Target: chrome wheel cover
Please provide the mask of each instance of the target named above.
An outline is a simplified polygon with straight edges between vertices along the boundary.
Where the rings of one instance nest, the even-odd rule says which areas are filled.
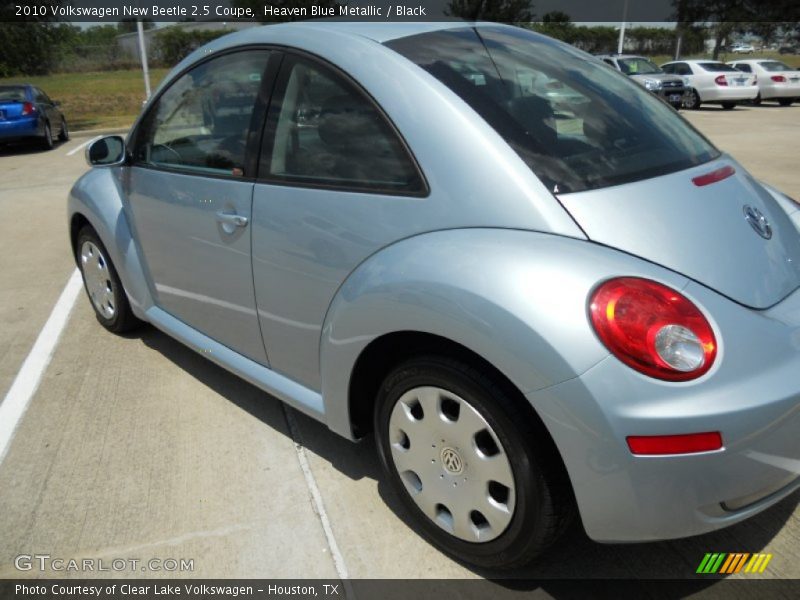
[[[507,454],[494,430],[472,405],[455,394],[437,387],[418,387],[404,393],[393,406],[389,422],[389,442],[394,466],[409,495],[426,516],[444,530],[458,538],[470,542],[486,542],[496,538],[508,527],[514,512],[515,496],[515,481]]]
[[[80,254],[81,268],[87,291],[97,312],[106,319],[112,319],[116,313],[115,292],[110,273],[107,259],[93,242],[87,240],[82,244]]]

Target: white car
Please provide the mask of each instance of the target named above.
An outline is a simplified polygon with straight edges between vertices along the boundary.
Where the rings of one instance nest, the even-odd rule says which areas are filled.
[[[794,101],[800,101],[800,71],[793,69],[784,63],[776,60],[758,59],[749,59],[729,62],[728,64],[743,72],[750,73],[756,76],[759,92],[753,103],[759,104],[763,100],[775,100],[782,106],[789,106]]]
[[[733,109],[739,102],[756,99],[759,91],[755,76],[738,70],[731,66],[721,62],[712,60],[696,59],[670,62],[660,66],[665,72],[683,76],[687,81],[690,88],[684,97],[684,107],[692,109],[698,109],[702,103],[717,103],[727,110]]]
[[[755,52],[755,48],[749,44],[737,44],[732,47],[730,51],[737,54],[752,54]]]

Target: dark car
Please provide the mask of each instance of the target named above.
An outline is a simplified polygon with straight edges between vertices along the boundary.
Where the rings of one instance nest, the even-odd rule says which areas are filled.
[[[633,55],[607,54],[605,55],[596,55],[607,64],[631,78],[652,93],[666,101],[676,109],[681,108],[686,91],[686,82],[682,77],[666,73],[651,61],[644,57]]]
[[[53,148],[55,134],[59,140],[66,141],[70,138],[67,122],[59,107],[59,103],[52,100],[40,89],[28,84],[9,84],[0,86],[0,144],[19,141],[36,140],[46,149]]]

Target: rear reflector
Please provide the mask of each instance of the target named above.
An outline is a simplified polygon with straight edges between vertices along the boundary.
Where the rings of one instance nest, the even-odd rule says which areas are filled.
[[[696,453],[720,450],[723,446],[720,432],[705,432],[693,434],[657,436],[630,436],[626,438],[630,451],[636,455],[663,455]]]
[[[699,187],[708,185],[722,180],[735,174],[735,168],[729,165],[703,175],[698,176],[692,179],[692,182]]]

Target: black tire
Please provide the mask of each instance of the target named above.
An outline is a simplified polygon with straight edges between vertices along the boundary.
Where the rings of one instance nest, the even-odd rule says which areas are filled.
[[[762,102],[762,99],[760,93],[758,93],[756,97],[752,100],[752,104],[755,106],[760,106]]]
[[[407,361],[394,369],[385,379],[377,395],[374,426],[380,462],[391,487],[415,522],[423,536],[446,553],[461,561],[484,569],[507,570],[525,566],[542,553],[561,536],[574,517],[575,505],[571,487],[557,450],[544,426],[531,408],[512,398],[499,383],[481,369],[461,361],[441,356],[426,356]],[[510,464],[514,480],[515,506],[509,524],[496,538],[483,542],[469,542],[446,531],[425,514],[406,490],[392,456],[389,424],[394,406],[405,392],[421,386],[435,386],[454,394],[469,403],[485,420],[496,435]],[[464,475],[468,474],[469,462],[467,457]]]
[[[736,107],[736,103],[734,102],[725,102],[721,103],[723,109],[726,110],[732,110]]]
[[[74,250],[77,262],[83,278],[85,290],[98,321],[103,327],[114,333],[120,334],[133,330],[143,323],[133,315],[128,299],[115,268],[105,247],[94,229],[87,225],[82,228],[79,232]],[[113,315],[107,316],[100,312],[92,296],[85,270],[86,262],[82,257],[82,250],[85,243],[90,243],[100,252],[100,256],[107,270],[106,274],[113,297]]]
[[[60,132],[58,137],[61,142],[69,141],[70,137],[68,126],[66,121],[62,116]]]
[[[696,90],[691,90],[687,97],[684,101],[684,107],[691,110],[696,110],[700,108],[701,104],[701,100],[699,95]]]
[[[792,105],[794,98],[782,98],[778,100],[779,105],[783,107],[787,107]]]
[[[46,150],[51,150],[54,146],[54,142],[51,128],[49,122],[45,122],[44,127],[42,142],[42,147]]]

